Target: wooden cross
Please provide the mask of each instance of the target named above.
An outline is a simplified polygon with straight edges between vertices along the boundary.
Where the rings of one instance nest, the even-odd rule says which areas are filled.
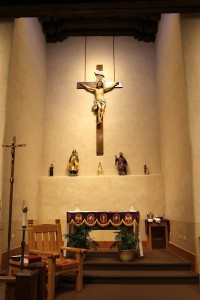
[[[13,193],[14,176],[14,172],[15,154],[15,148],[18,147],[24,147],[27,145],[25,144],[16,144],[16,138],[14,135],[13,140],[14,141],[10,144],[5,144],[1,146],[3,147],[7,147],[11,148],[11,169],[10,186],[10,195],[9,208],[9,212],[8,229],[8,238],[7,255],[7,272],[9,267],[10,250],[11,234],[12,216],[12,211]]]
[[[97,156],[103,155],[104,154],[103,139],[103,117],[99,123],[99,117],[97,112],[96,130],[96,152]],[[95,70],[100,72],[95,72],[95,73],[97,80],[98,81],[102,81],[103,77],[104,77],[103,72],[103,65],[97,65]],[[84,84],[92,88],[96,88],[97,84],[97,82],[78,82],[77,85],[77,89],[82,89],[84,88],[82,84]],[[115,85],[116,88],[122,88],[122,83],[117,83],[119,84]],[[114,84],[114,82],[109,82],[108,88]],[[90,91],[89,89],[88,91]]]

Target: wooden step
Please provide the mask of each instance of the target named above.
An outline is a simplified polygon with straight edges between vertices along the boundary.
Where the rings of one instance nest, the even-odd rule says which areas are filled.
[[[129,271],[144,270],[148,271],[163,270],[171,270],[171,271],[175,270],[179,270],[190,271],[191,268],[189,263],[188,262],[176,263],[163,263],[159,264],[151,263],[143,263],[141,262],[140,264],[136,263],[133,261],[128,263],[122,262],[118,259],[112,259],[114,260],[108,259],[101,258],[93,260],[88,260],[84,262],[84,270],[102,270],[107,271],[105,270],[120,271]]]
[[[150,271],[138,271],[140,270],[134,271],[108,271],[98,270],[96,271],[84,270],[84,283],[99,284],[104,284],[108,283],[117,284],[199,284],[199,279],[198,275],[193,273],[189,271]]]
[[[113,284],[199,284],[199,276],[191,271],[191,267],[190,263],[184,260],[167,249],[158,249],[150,251],[144,251],[144,255],[142,258],[137,256],[130,262],[121,262],[119,258],[119,254],[115,249],[115,251],[107,249],[101,249],[97,251],[89,251],[83,265],[83,279],[84,283],[104,284],[108,283]],[[68,276],[68,280],[73,281],[73,275],[70,279]],[[67,280],[66,277],[63,279]]]
[[[104,249],[96,252],[90,252],[87,254],[87,258],[84,262],[84,282],[93,283],[115,283],[148,284],[157,283],[164,284],[199,284],[199,276],[191,271],[191,267],[190,263],[184,260],[167,249],[158,249],[151,251],[144,251],[144,257],[137,257],[130,262],[126,263],[120,261],[118,252]]]
[[[103,251],[89,252],[88,251],[86,259],[84,262],[84,269],[87,270],[122,270],[120,269],[127,270],[187,270],[191,270],[191,266],[190,263],[185,261],[170,251],[163,249],[152,251],[148,251],[144,252],[144,256],[141,258],[137,256],[130,262],[126,263],[120,261],[118,251],[109,251],[104,249]]]

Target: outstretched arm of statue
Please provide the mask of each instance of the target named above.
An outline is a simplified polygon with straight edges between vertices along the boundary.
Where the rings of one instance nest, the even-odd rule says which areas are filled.
[[[119,84],[119,82],[115,82],[115,83],[108,87],[104,88],[104,92],[108,92],[109,91],[115,87]]]
[[[90,86],[83,83],[80,84],[86,89],[91,92],[94,92],[95,90],[95,88]]]

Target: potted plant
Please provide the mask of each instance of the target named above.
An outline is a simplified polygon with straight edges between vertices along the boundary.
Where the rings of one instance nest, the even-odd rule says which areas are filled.
[[[131,261],[133,258],[135,248],[136,249],[138,241],[139,241],[132,230],[132,228],[121,226],[119,228],[118,226],[118,231],[115,232],[115,241],[111,244],[110,249],[117,247],[119,251],[121,261],[126,262]]]
[[[81,227],[76,227],[76,229],[75,233],[72,233],[64,234],[65,238],[67,238],[68,239],[67,246],[77,248],[82,248],[86,249],[95,248],[95,251],[99,245],[94,239],[90,237],[90,232],[96,228],[94,227],[89,227],[84,224],[85,225],[79,226]]]

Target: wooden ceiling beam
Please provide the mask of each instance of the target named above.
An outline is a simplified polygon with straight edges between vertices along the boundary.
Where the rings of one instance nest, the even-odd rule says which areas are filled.
[[[52,34],[46,33],[46,39],[47,43],[51,43],[62,42],[69,37],[88,36],[130,36],[140,41],[149,42],[155,42],[155,38],[156,38],[155,34],[151,34],[143,32],[139,32],[135,30],[126,30],[124,31],[119,29],[119,30],[92,30],[83,30],[79,29],[81,30],[69,31],[63,31],[59,33]]]
[[[110,15],[115,14],[138,14],[171,13],[178,13],[176,12],[185,13],[200,12],[200,0],[162,0],[142,1],[144,0],[136,1],[97,1],[99,2],[93,1],[75,1],[60,1],[60,3],[52,4],[50,0],[48,5],[41,1],[39,5],[36,0],[36,4],[32,3],[35,1],[29,1],[29,4],[24,4],[21,0],[19,5],[16,1],[10,1],[9,0],[10,4],[6,3],[7,1],[1,1],[0,8],[0,18],[35,17],[49,17],[53,16],[58,17],[68,17],[73,16],[77,17],[84,16],[86,18],[92,15],[95,16],[106,14]]]
[[[86,29],[101,30],[110,29],[114,30],[119,29],[123,30],[132,29],[137,29],[139,30],[143,28],[149,30],[150,28],[155,32],[156,28],[157,30],[158,23],[157,21],[153,22],[134,19],[122,20],[114,20],[106,19],[105,18],[103,22],[97,22],[94,20],[89,20],[89,19],[82,21],[84,20],[71,20],[61,19],[60,21],[56,22],[56,27],[58,31],[65,30],[63,29],[70,30],[76,30],[81,28],[82,30]],[[49,28],[54,27],[55,23],[47,22],[48,23],[43,22],[43,28],[45,27],[47,31],[48,29]]]
[[[57,4],[54,4],[55,1],[48,0],[48,4],[40,1],[23,1],[19,1],[20,5],[15,1],[2,0],[0,4],[0,18],[37,17],[41,23],[47,42],[51,42],[62,41],[69,36],[96,36],[100,35],[109,36],[132,36],[137,39],[149,42],[154,41],[156,36],[161,13],[181,13],[183,14],[200,12],[200,0],[153,0],[149,1],[143,0],[132,1],[114,0],[102,1],[88,0],[68,0],[62,1],[57,0]]]

